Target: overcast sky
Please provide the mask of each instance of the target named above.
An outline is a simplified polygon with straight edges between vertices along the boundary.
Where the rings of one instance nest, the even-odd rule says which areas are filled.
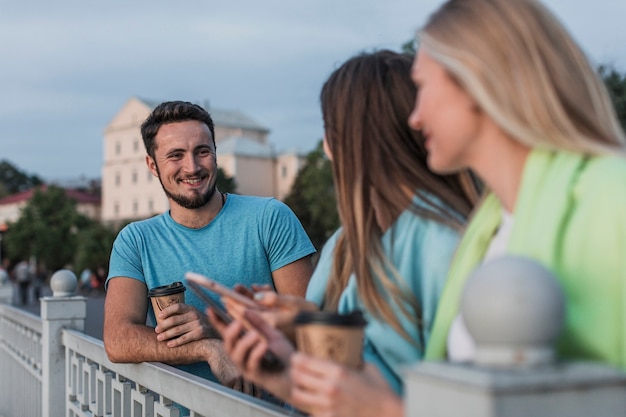
[[[101,176],[103,130],[128,99],[133,96],[159,101],[179,99],[201,103],[208,100],[213,107],[241,110],[272,130],[269,139],[278,150],[291,149],[310,150],[323,135],[318,96],[321,86],[333,69],[357,52],[386,48],[397,50],[409,39],[442,0],[277,0],[181,1],[113,0],[94,2],[80,0],[32,1],[0,0],[0,159],[7,159],[20,169],[48,180],[84,177],[95,178]],[[595,63],[609,63],[626,73],[626,32],[623,27],[626,14],[626,0],[547,0],[547,4],[565,24]]]

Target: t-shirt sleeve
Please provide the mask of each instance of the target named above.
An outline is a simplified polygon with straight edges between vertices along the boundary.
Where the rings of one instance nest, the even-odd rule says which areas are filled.
[[[319,307],[321,307],[325,296],[328,280],[330,276],[334,257],[334,251],[340,231],[338,230],[332,235],[324,245],[322,249],[316,266],[307,288],[306,295],[306,299],[314,303]]]
[[[109,273],[105,285],[105,290],[108,285],[110,279],[117,277],[128,277],[136,279],[140,281],[145,282],[140,252],[135,234],[132,229],[132,225],[128,225],[120,231],[114,242],[110,258],[109,269]]]
[[[271,271],[274,271],[304,257],[312,254],[316,251],[313,245],[305,231],[300,221],[288,206],[280,201],[275,199],[270,199],[263,212],[263,221],[261,222],[262,234],[264,240]]]

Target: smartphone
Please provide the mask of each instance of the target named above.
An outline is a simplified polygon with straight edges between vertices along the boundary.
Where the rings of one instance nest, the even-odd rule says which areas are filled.
[[[220,319],[222,321],[227,324],[231,323],[233,319],[232,318],[223,307],[212,298],[207,295],[203,292],[201,287],[196,283],[192,281],[188,281],[188,286],[195,294],[198,298],[212,309]]]
[[[193,282],[223,297],[227,297],[245,306],[245,307],[258,309],[263,307],[250,298],[231,289],[207,277],[197,273],[192,272],[188,272],[184,275],[188,282]]]
[[[192,280],[188,280],[187,284],[192,291],[207,305],[208,305],[223,322],[227,324],[231,323],[233,319],[221,305],[202,291],[202,287],[197,282]],[[267,349],[261,360],[261,367],[268,372],[277,372],[282,371],[285,367],[284,362],[271,351]]]

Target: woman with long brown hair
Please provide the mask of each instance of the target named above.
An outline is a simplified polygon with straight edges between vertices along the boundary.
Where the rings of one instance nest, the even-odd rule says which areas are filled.
[[[325,309],[347,312],[357,309],[363,310],[369,323],[366,329],[365,360],[377,364],[397,392],[401,391],[400,366],[420,359],[440,293],[444,285],[449,263],[460,232],[477,196],[471,175],[467,172],[451,175],[437,175],[428,169],[423,136],[406,126],[416,92],[409,79],[412,57],[387,50],[350,59],[334,72],[323,87],[321,94],[322,111],[325,125],[325,147],[332,164],[338,209],[342,227],[327,242],[307,290],[307,298]]]

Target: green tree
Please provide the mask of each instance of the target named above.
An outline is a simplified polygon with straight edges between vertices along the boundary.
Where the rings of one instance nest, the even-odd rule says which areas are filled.
[[[236,193],[238,185],[233,177],[228,176],[222,168],[218,167],[217,182],[217,187],[221,192],[228,193]]]
[[[0,182],[0,199],[5,197],[6,196],[10,195],[10,193],[8,191],[8,189],[4,183]]]
[[[401,51],[406,54],[411,55],[415,55],[417,52],[417,47],[416,40],[414,39],[410,39],[401,46]]]
[[[340,223],[337,211],[332,172],[330,162],[324,155],[322,141],[320,141],[315,149],[307,155],[305,164],[297,176],[290,192],[284,202],[291,208],[298,217],[314,245],[319,250],[334,231],[338,228]]]
[[[108,268],[109,261],[113,243],[117,235],[117,231],[98,222],[90,220],[88,224],[77,232],[77,245],[73,262],[74,271],[78,274],[86,268],[88,268],[94,271],[99,267]]]
[[[0,160],[0,198],[5,196],[24,191],[44,183],[37,175],[29,175],[16,167],[6,160]]]
[[[600,65],[598,71],[604,82],[611,96],[616,112],[622,127],[626,132],[626,74],[622,74],[613,67],[604,65]]]
[[[5,238],[7,254],[12,261],[26,259],[33,256],[49,270],[55,270],[64,267],[73,261],[76,251],[79,231],[90,223],[89,219],[77,212],[75,201],[67,197],[63,189],[55,186],[51,186],[46,189],[36,190],[33,196],[24,207],[18,220],[8,224],[8,229]]]

